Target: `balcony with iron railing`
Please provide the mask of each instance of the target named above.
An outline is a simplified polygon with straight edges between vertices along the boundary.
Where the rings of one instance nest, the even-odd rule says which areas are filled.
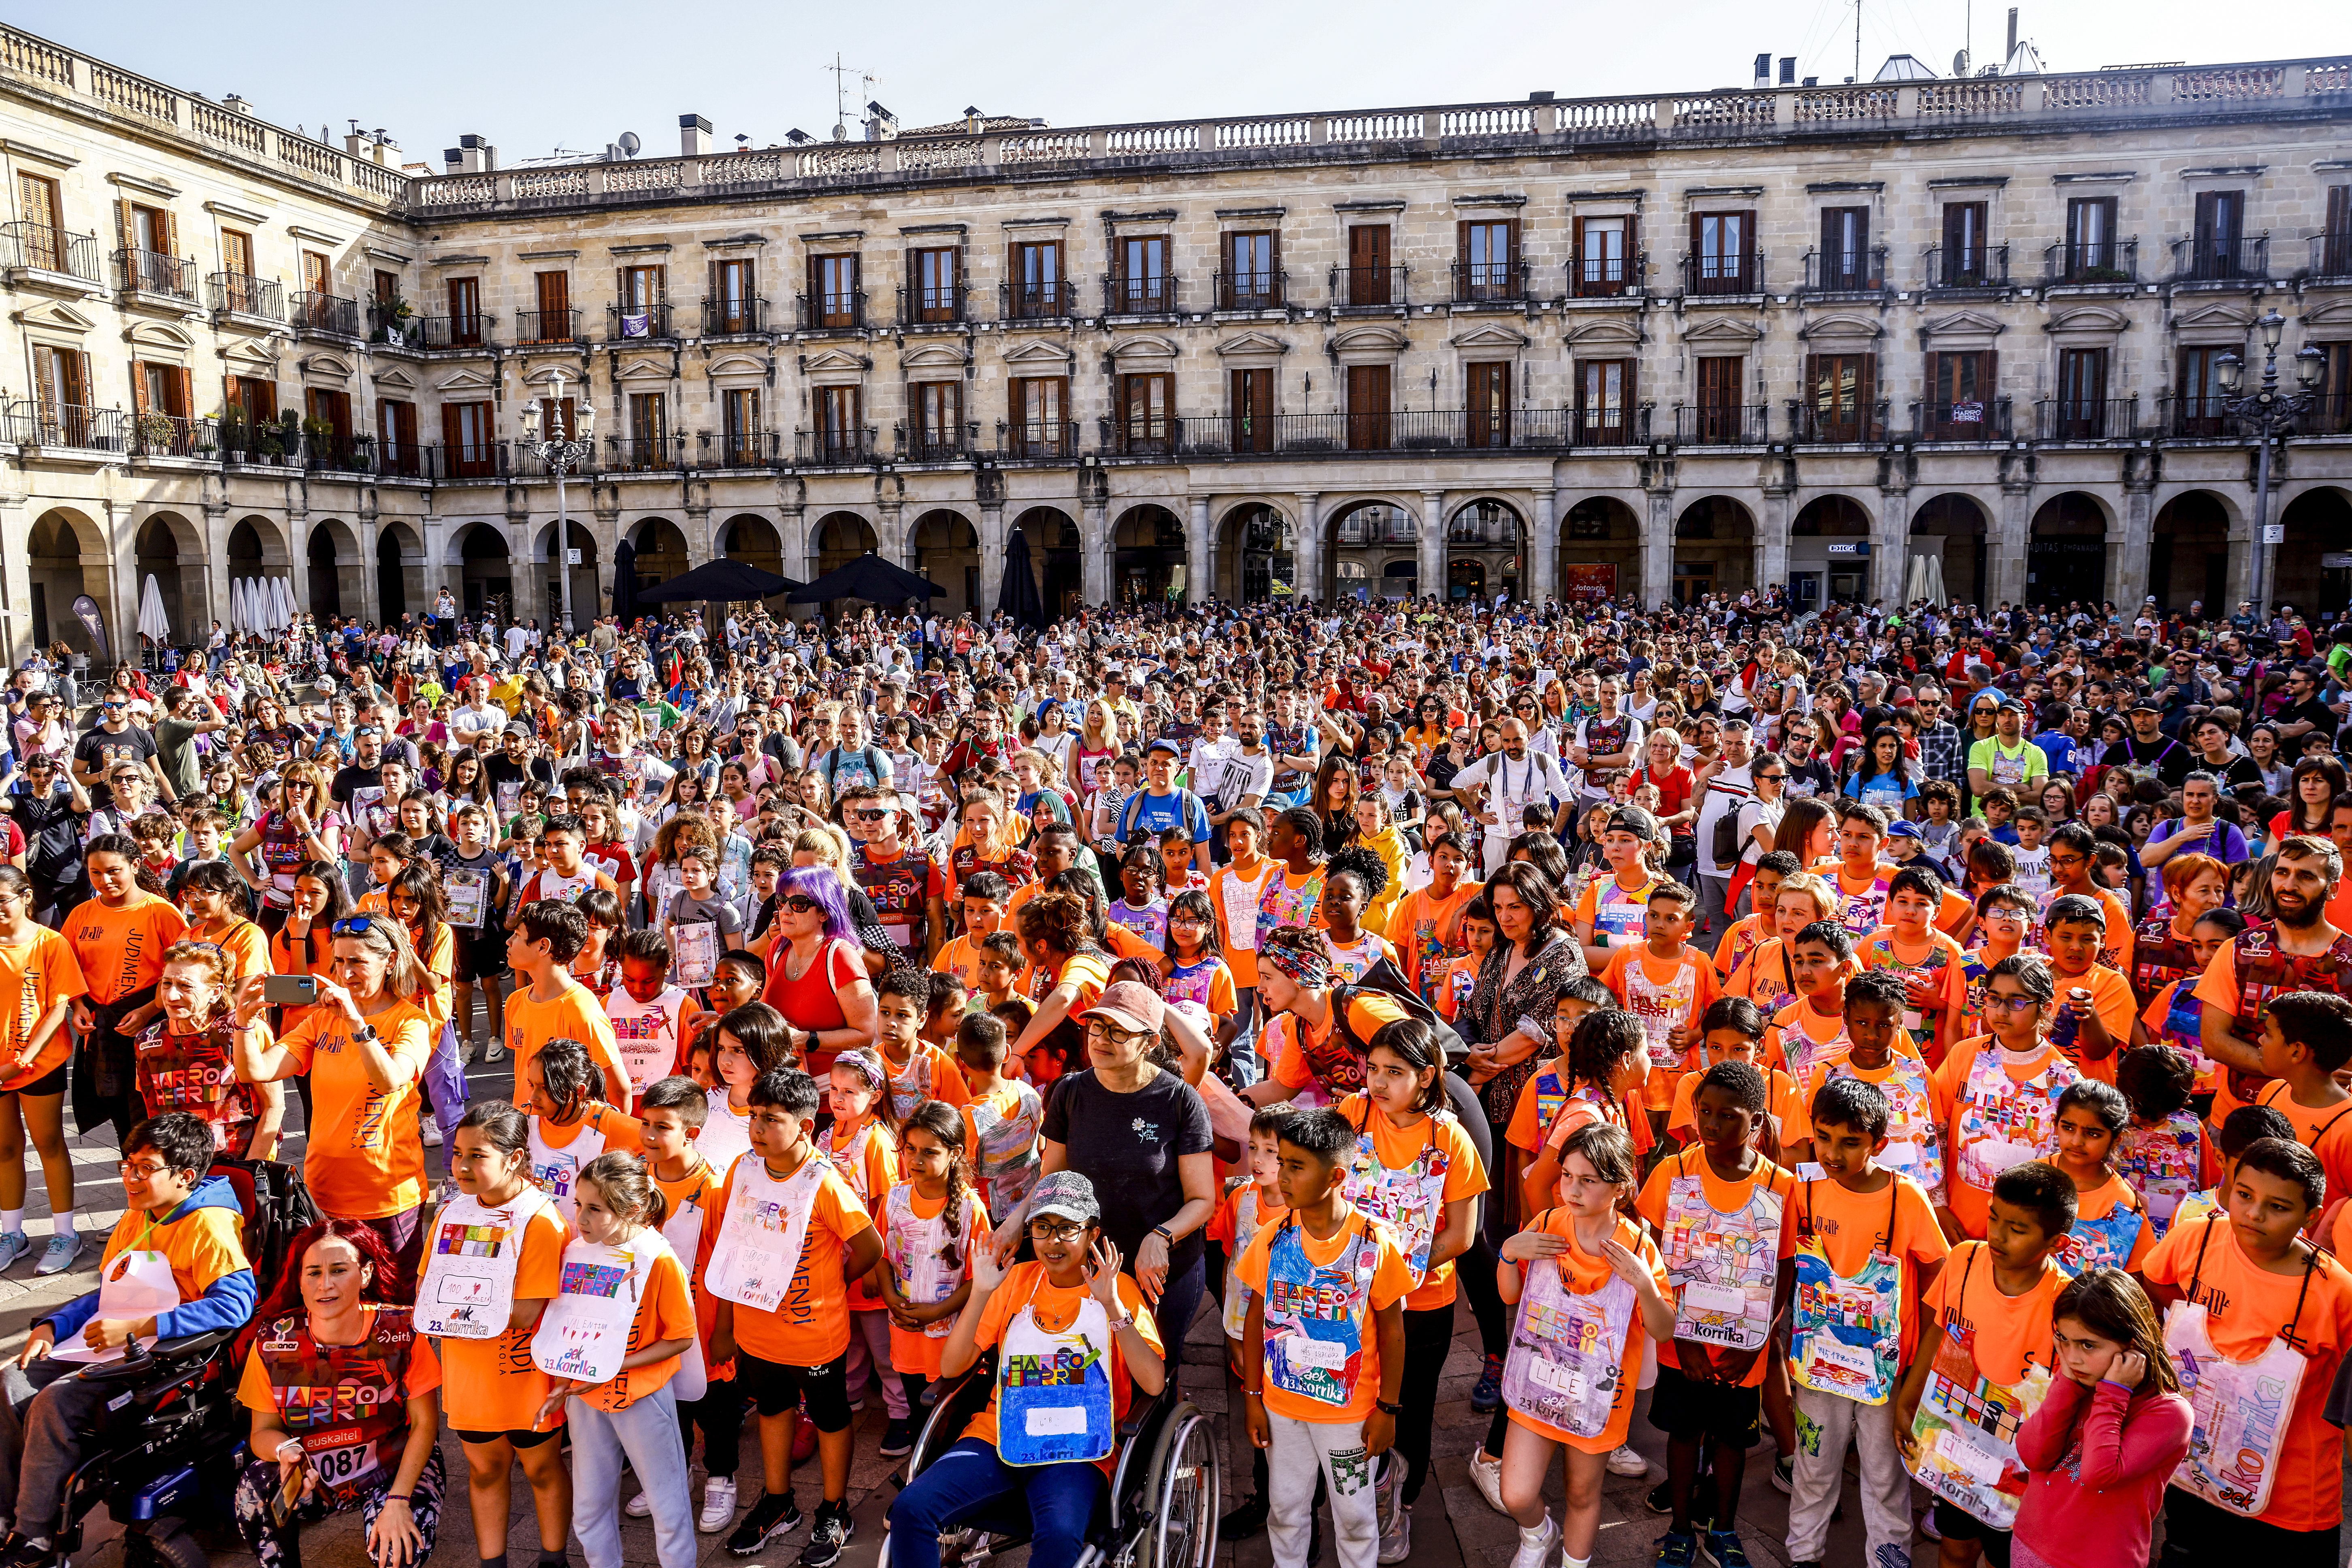
[[[291,322],[298,331],[355,339],[361,337],[361,313],[359,300],[320,292],[298,292],[291,299]]]
[[[425,350],[445,352],[485,352],[492,346],[495,317],[479,312],[468,315],[411,317],[408,324],[415,330],[414,342]]]
[[[1213,275],[1217,310],[1223,311],[1250,311],[1279,309],[1284,305],[1286,272],[1280,270],[1217,271]]]
[[[2312,281],[2352,282],[2352,228],[2312,235],[2308,239],[2309,258],[2307,279]]]
[[[2035,438],[2042,441],[2068,442],[2135,439],[2139,430],[2139,399],[2135,395],[2119,398],[2093,399],[2057,397],[2037,399],[2035,405]]]
[[[703,300],[702,331],[706,337],[757,336],[768,330],[766,324],[768,303],[764,299],[740,297],[711,297]]]
[[[968,289],[961,279],[949,285],[900,285],[897,290],[899,326],[906,327],[960,325],[966,320]]]
[[[1159,416],[1121,419],[1107,418],[1100,421],[1100,450],[1118,458],[1164,458],[1175,455],[1179,448],[1181,420],[1172,416]]]
[[[894,427],[894,445],[900,457],[911,462],[952,462],[969,458],[979,447],[979,422],[934,426],[919,425],[911,428],[902,424]]]
[[[1016,321],[1072,319],[1077,309],[1074,286],[1067,279],[1007,281],[999,285],[1001,319]]]
[[[192,460],[216,459],[221,452],[217,421],[151,411],[138,415],[131,424],[134,453],[143,458],[170,458]]]
[[[54,448],[79,452],[123,455],[130,450],[129,420],[123,410],[47,403],[27,398],[7,400],[5,417],[8,440],[23,447]]]
[[[863,289],[797,294],[798,329],[804,332],[862,331],[866,324],[866,294]]]
[[[1607,299],[1640,292],[1645,268],[1645,255],[1636,250],[1633,254],[1572,258],[1567,265],[1568,296],[1576,299]]]
[[[2296,433],[2312,436],[2336,436],[2352,434],[2352,392],[2339,391],[2313,393],[2305,410],[2295,421]]]
[[[1522,304],[1528,297],[1529,267],[1525,261],[1483,262],[1457,260],[1452,264],[1453,300],[1455,304]]]
[[[1080,454],[1080,426],[1076,420],[1048,421],[1028,420],[999,423],[997,436],[998,455],[1004,460],[1057,462],[1075,460]]]
[[[194,259],[135,248],[122,248],[112,252],[117,288],[127,293],[149,296],[176,304],[194,301],[195,276]]]
[[[2234,438],[2241,433],[2237,418],[2228,411],[2228,398],[2217,394],[2200,395],[2168,395],[2158,398],[2158,429],[2166,437],[2187,440],[2225,440]]]
[[[420,477],[436,482],[488,481],[506,479],[509,471],[508,443],[500,440],[476,443],[437,444],[415,448]]]
[[[2224,284],[2266,280],[2269,274],[2268,250],[2269,239],[2266,234],[2252,236],[2194,236],[2172,241],[2172,284]]]
[[[299,419],[289,426],[280,416],[257,420],[245,418],[240,405],[230,405],[228,415],[218,421],[219,457],[224,462],[244,466],[273,468],[299,467],[301,461],[302,437]]]
[[[415,350],[422,348],[422,335],[417,317],[405,306],[391,300],[372,300],[367,302],[366,312],[369,343],[396,350]]]
[[[700,432],[698,441],[698,466],[704,469],[755,469],[773,467],[782,458],[781,436],[779,432],[750,430],[726,430]]]
[[[1674,412],[1674,437],[1677,445],[1712,447],[1764,445],[1769,441],[1769,405],[1765,403],[1740,405],[1706,403],[1696,405],[1676,404]]]
[[[373,472],[375,467],[373,437],[347,432],[330,431],[322,434],[307,434],[302,445],[305,468],[313,472],[361,474]]]
[[[605,342],[610,343],[643,341],[670,341],[674,337],[670,304],[666,300],[638,306],[609,305]]]
[[[374,472],[381,478],[405,479],[423,479],[429,477],[427,468],[429,460],[425,448],[414,442],[405,444],[379,442],[375,454]]]
[[[240,273],[224,271],[207,276],[207,304],[217,316],[275,323],[285,321],[284,290],[281,282]]]
[[[21,221],[0,224],[0,268],[96,284],[101,281],[100,245],[95,234],[80,235],[49,226]]]
[[[1849,248],[1809,249],[1803,256],[1803,277],[1800,292],[1810,295],[1856,295],[1879,293],[1885,290],[1887,247],[1876,246]]]
[[[2130,284],[2137,280],[2137,237],[2116,239],[2058,240],[2045,247],[2045,278],[2050,284],[2068,286]]]
[[[1916,400],[1911,404],[1913,439],[1924,443],[1945,444],[2005,441],[2011,438],[2011,401],[2006,395],[1969,400],[1953,401]]]
[[[1759,250],[1734,255],[1685,253],[1682,259],[1683,290],[1685,296],[1702,298],[1750,297],[1762,294],[1766,255]]]
[[[1193,457],[1313,456],[1476,451],[1504,452],[1637,444],[1647,440],[1649,408],[1619,406],[1603,410],[1530,407],[1475,410],[1396,410],[1382,412],[1186,416],[1171,422],[1177,452]]]
[[[1102,276],[1105,314],[1114,316],[1169,316],[1180,313],[1181,280],[1171,273],[1129,275],[1109,274]]]
[[[688,437],[683,435],[645,434],[604,437],[602,472],[618,474],[682,471],[687,466]]]
[[[515,314],[513,341],[520,345],[583,344],[586,341],[582,325],[582,311],[576,308],[519,310]]]
[[[1391,311],[1409,307],[1409,268],[1402,266],[1381,267],[1334,267],[1329,271],[1328,290],[1336,310],[1343,314],[1354,311]]]
[[[847,467],[875,462],[884,455],[877,440],[876,426],[852,426],[798,429],[795,437],[795,463],[803,467]]]
[[[2010,247],[2006,243],[1994,246],[1927,246],[1924,270],[1926,287],[1931,292],[2005,289],[2010,283]]]
[[[1825,403],[1794,399],[1787,402],[1792,440],[1802,445],[1873,445],[1885,440],[1889,405],[1883,399],[1865,404],[1849,397]]]

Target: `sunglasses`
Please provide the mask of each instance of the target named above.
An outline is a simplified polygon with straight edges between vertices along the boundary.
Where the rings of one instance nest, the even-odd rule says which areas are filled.
[[[792,894],[782,900],[781,907],[793,912],[803,914],[819,911],[821,906],[814,899],[803,894]]]
[[[377,917],[371,914],[359,914],[333,923],[330,930],[331,937],[358,936],[367,936],[373,929]]]

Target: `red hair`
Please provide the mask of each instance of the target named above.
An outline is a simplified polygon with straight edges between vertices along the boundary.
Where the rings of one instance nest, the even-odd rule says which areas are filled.
[[[352,1219],[326,1217],[299,1232],[289,1242],[282,1272],[268,1296],[255,1311],[252,1321],[257,1326],[283,1317],[306,1315],[300,1286],[303,1265],[310,1249],[324,1239],[338,1238],[349,1243],[373,1272],[362,1300],[404,1306],[413,1302],[414,1284],[404,1279],[401,1266],[380,1234],[362,1222]]]

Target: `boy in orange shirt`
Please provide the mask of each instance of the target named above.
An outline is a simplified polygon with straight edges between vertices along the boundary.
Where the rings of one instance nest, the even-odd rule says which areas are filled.
[[[1389,916],[1388,931],[1399,952],[1400,967],[1415,990],[1434,1005],[1447,968],[1463,949],[1460,930],[1462,910],[1483,890],[1483,884],[1465,879],[1471,863],[1468,852],[1458,835],[1441,831],[1431,839],[1427,852],[1432,881],[1404,895]]]
[[[1806,1126],[1798,1085],[1783,1069],[1764,1067],[1761,1060],[1767,1026],[1760,1010],[1744,997],[1717,997],[1700,1020],[1700,1072],[1683,1075],[1668,1115],[1667,1131],[1678,1143],[1688,1144],[1697,1139],[1694,1095],[1705,1068],[1720,1060],[1746,1061],[1758,1065],[1768,1079],[1767,1127],[1774,1151],[1786,1151],[1804,1137]]]
[[[933,971],[956,973],[969,990],[980,989],[981,943],[987,935],[1003,928],[1012,890],[1001,872],[982,870],[965,879],[960,889],[962,920],[961,934],[944,943],[930,966]]]
[[[1859,943],[1859,955],[1865,970],[1886,970],[1903,981],[1907,994],[1901,1023],[1930,1066],[1940,1060],[1944,1047],[1959,1037],[1959,1021],[1967,999],[1963,948],[1934,925],[1942,903],[1943,886],[1933,871],[1922,867],[1909,867],[1895,872],[1887,883],[1886,923]]]
[[[1891,868],[1882,862],[1882,851],[1886,837],[1887,818],[1879,808],[1860,801],[1846,800],[1838,806],[1837,859],[1832,879],[1841,902],[1841,921],[1858,941],[1885,923],[1885,906],[1891,882]]]
[[[1690,1068],[1690,1054],[1699,1038],[1698,1021],[1720,992],[1716,975],[1706,960],[1686,946],[1697,899],[1693,890],[1676,882],[1662,882],[1648,892],[1646,941],[1614,950],[1601,980],[1638,1019],[1649,1041],[1653,1070],[1644,1082],[1644,1103],[1654,1136],[1663,1135],[1676,1083]]]
[[[1458,934],[1465,950],[1463,955],[1450,960],[1437,984],[1433,1006],[1450,1022],[1457,1017],[1459,1009],[1475,992],[1478,971],[1498,940],[1498,929],[1483,891],[1465,906],[1458,919]]]
[[[1748,1452],[1758,1434],[1774,1324],[1787,1306],[1780,1260],[1793,1255],[1783,1219],[1796,1178],[1759,1153],[1755,1146],[1767,1112],[1768,1081],[1754,1063],[1719,1062],[1706,1071],[1693,1098],[1700,1141],[1658,1163],[1637,1200],[1636,1210],[1657,1234],[1677,1307],[1674,1339],[1662,1346],[1649,1419],[1668,1439],[1669,1529],[1660,1543],[1660,1562],[1690,1564],[1699,1549],[1695,1517],[1708,1518],[1706,1550],[1714,1563],[1747,1561],[1734,1526]],[[1703,1456],[1715,1477],[1715,1497],[1695,1509],[1696,1484]]]
[[[1586,886],[1570,919],[1589,969],[1606,968],[1619,952],[1640,944],[1645,933],[1645,905],[1668,882],[1651,868],[1647,858],[1660,836],[1654,818],[1637,807],[1625,807],[1610,817],[1601,835],[1602,852],[1612,874],[1592,879]]]
[[[1851,935],[1834,920],[1823,920],[1807,927],[1786,945],[1801,994],[1774,1016],[1764,1059],[1785,1069],[1801,1083],[1810,1080],[1821,1061],[1843,1050],[1845,1045],[1844,994],[1846,983],[1858,973]],[[1898,1035],[1895,1049],[1916,1055],[1906,1036]]]
[[[2254,1103],[2278,1110],[2294,1126],[2296,1140],[2317,1156],[2326,1173],[2331,1198],[2352,1191],[2352,1098],[2335,1076],[2352,1059],[2352,1001],[2333,994],[2307,990],[2273,997],[2263,1012],[2260,1046],[2263,1068],[2275,1080],[2262,1086]]]
[[[1297,1113],[1280,1129],[1277,1184],[1290,1211],[1281,1223],[1262,1227],[1234,1268],[1252,1294],[1241,1356],[1252,1444],[1270,1454],[1269,1541],[1277,1568],[1306,1568],[1318,1477],[1327,1483],[1340,1568],[1375,1568],[1381,1542],[1378,1473],[1393,1440],[1405,1361],[1404,1300],[1415,1287],[1412,1273],[1391,1231],[1360,1213],[1342,1194],[1360,1134],[1338,1110],[1323,1108]]]
[[[581,1040],[605,1077],[601,1098],[608,1104],[625,1107],[633,1102],[627,1073],[619,1052],[614,1027],[601,997],[573,978],[570,966],[589,939],[589,916],[569,900],[543,900],[528,906],[510,931],[507,949],[508,962],[518,985],[507,1000],[504,1016],[507,1047],[512,1055],[517,1082],[521,1082],[527,1062],[551,1038]]]
[[[727,1540],[730,1553],[749,1557],[803,1521],[792,1488],[793,1425],[803,1399],[817,1432],[824,1495],[801,1560],[805,1568],[831,1568],[852,1531],[846,1500],[853,1437],[845,1374],[850,1330],[847,1279],[864,1278],[882,1258],[882,1244],[863,1205],[818,1148],[813,1131],[820,1096],[814,1079],[793,1068],[763,1072],[749,1089],[751,1151],[730,1167],[717,1207],[719,1225],[705,1226],[697,1288],[718,1298],[710,1352],[720,1363],[732,1359],[742,1398],[757,1406],[765,1495]]]
[[[1739,971],[1743,963],[1760,944],[1777,935],[1775,903],[1784,879],[1803,873],[1804,868],[1794,854],[1779,849],[1759,857],[1750,880],[1752,913],[1735,923],[1717,945],[1711,959],[1719,978],[1727,984]]]
[[[1799,872],[1782,879],[1769,908],[1771,929],[1724,984],[1725,994],[1745,996],[1755,1002],[1769,1020],[1801,995],[1789,945],[1800,931],[1818,921],[1836,923],[1837,900],[1827,880],[1810,872]]]
[[[2084,1075],[2113,1084],[2116,1055],[2130,1046],[2137,1008],[2127,977],[2100,962],[2108,914],[2104,903],[2081,895],[2064,895],[2053,900],[2044,911],[2050,969],[2058,988],[2058,1011],[2053,1015],[2049,1037]]]

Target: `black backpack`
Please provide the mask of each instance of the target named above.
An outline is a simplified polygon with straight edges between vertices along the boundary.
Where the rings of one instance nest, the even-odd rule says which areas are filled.
[[[1348,1021],[1347,1003],[1359,992],[1380,993],[1402,1005],[1411,1016],[1429,1026],[1448,1066],[1457,1065],[1466,1058],[1468,1047],[1456,1030],[1421,996],[1391,961],[1384,957],[1370,966],[1354,984],[1334,986],[1331,995],[1332,1015],[1339,1032],[1356,1054],[1361,1056],[1369,1050],[1370,1041],[1357,1038]]]

